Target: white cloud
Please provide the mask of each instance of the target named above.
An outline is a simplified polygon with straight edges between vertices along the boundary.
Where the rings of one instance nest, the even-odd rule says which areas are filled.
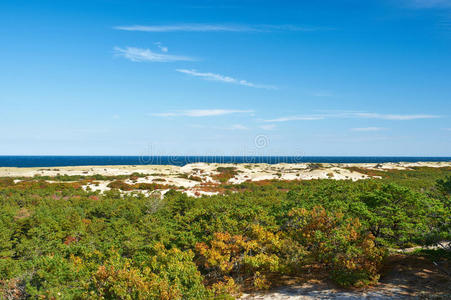
[[[174,32],[178,31],[189,32],[197,32],[224,31],[235,32],[252,31],[256,30],[251,27],[247,26],[235,26],[225,25],[203,24],[183,24],[179,25],[161,25],[145,26],[141,25],[123,26],[117,26],[113,28],[119,30],[131,31],[154,32]]]
[[[426,115],[422,114],[414,115],[409,115],[389,114],[368,113],[355,113],[353,114],[357,117],[374,119],[395,120],[406,120],[425,119],[429,119],[438,118],[441,116],[433,115]]]
[[[238,81],[237,80],[233,78],[226,76],[221,75],[212,73],[204,73],[198,72],[194,70],[178,69],[176,69],[176,71],[198,77],[201,77],[212,80],[221,81],[230,83],[234,83]]]
[[[170,113],[171,112],[167,113],[155,113],[151,114],[152,116],[165,117],[171,117],[178,116],[178,114],[174,113]]]
[[[315,27],[305,27],[287,24],[283,25],[238,25],[216,24],[176,24],[174,25],[153,25],[147,26],[143,25],[117,26],[113,29],[128,31],[155,32],[262,32],[285,31],[302,31],[307,32],[323,30],[331,30],[331,28]]]
[[[275,124],[264,124],[266,125],[261,125],[260,128],[264,130],[269,130],[267,131],[271,130],[274,130],[276,126]]]
[[[236,124],[229,126],[224,127],[214,126],[208,126],[196,124],[191,124],[190,127],[194,128],[203,129],[207,128],[211,129],[226,130],[248,130],[249,128],[241,124]]]
[[[193,128],[205,128],[205,126],[204,125],[196,124],[190,124],[189,126]]]
[[[264,120],[266,122],[284,122],[302,120],[317,120],[335,118],[346,118],[344,119],[354,118],[373,119],[390,120],[403,121],[421,119],[432,119],[439,118],[442,116],[436,115],[419,114],[411,115],[389,114],[385,114],[362,112],[341,112],[337,113],[322,114],[310,115],[302,115],[282,117],[274,119]]]
[[[266,122],[284,122],[302,120],[320,120],[326,118],[322,116],[289,116],[287,117],[283,117],[274,119],[264,120]]]
[[[363,128],[352,128],[351,131],[366,132],[370,132],[386,130],[386,128],[376,127],[367,127]]]
[[[167,53],[168,51],[168,47],[164,46],[163,46],[161,42],[156,42],[155,45],[157,45],[157,46],[162,52]]]
[[[215,109],[207,109],[205,110],[189,110],[184,112],[184,115],[192,117],[216,116],[223,115],[241,113],[251,113],[254,111],[250,110],[235,110]]]
[[[184,61],[192,61],[193,59],[188,57],[182,56],[172,55],[166,54],[156,53],[148,49],[144,49],[131,47],[122,48],[118,47],[114,47],[115,54],[118,56],[121,56],[134,62],[161,62]]]
[[[199,72],[195,70],[180,69],[176,69],[176,71],[182,73],[197,77],[199,77],[206,80],[210,80],[236,84],[255,88],[270,89],[277,89],[277,87],[272,85],[264,85],[256,84],[249,82],[245,80],[239,80],[231,77],[209,72]]]
[[[234,130],[247,130],[249,129],[245,126],[240,124],[235,124],[225,129]]]
[[[243,113],[251,113],[254,111],[250,110],[237,110],[217,109],[197,109],[193,110],[187,110],[178,112],[156,113],[151,114],[152,116],[165,117],[185,116],[190,117],[203,117],[216,116],[232,114]]]

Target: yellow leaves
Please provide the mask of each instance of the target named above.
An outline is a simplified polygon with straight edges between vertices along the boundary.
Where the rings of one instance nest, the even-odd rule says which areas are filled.
[[[265,275],[263,275],[258,271],[254,273],[253,283],[254,287],[258,289],[269,289],[270,287],[270,282],[267,280]]]
[[[279,234],[275,234],[258,225],[252,225],[248,236],[238,235],[232,235],[226,232],[214,234],[214,238],[208,245],[204,243],[197,243],[196,249],[201,258],[200,262],[207,268],[214,269],[222,276],[222,282],[228,275],[255,276],[253,280],[255,287],[260,288],[265,288],[269,287],[269,283],[262,274],[270,272],[278,272],[281,268],[281,260],[278,256],[283,244]]]
[[[246,254],[243,258],[243,264],[251,269],[257,269],[274,272],[278,271],[279,267],[279,261],[280,261],[278,256],[274,254],[270,254],[270,255],[262,253],[259,253],[253,256],[247,255]]]
[[[237,293],[239,289],[233,278],[228,276],[226,276],[220,281],[215,283],[210,287],[210,291],[212,291],[215,296],[221,295],[228,294],[232,295]]]
[[[355,228],[349,228],[349,234],[348,236],[349,240],[356,240],[359,236],[358,232],[355,230],[353,229]]]
[[[190,251],[182,251],[175,248],[168,250],[162,244],[158,244],[153,247],[155,254],[142,264],[138,265],[134,263],[132,259],[121,257],[117,251],[112,250],[109,259],[100,266],[96,270],[87,284],[87,289],[95,292],[90,294],[85,293],[83,298],[94,299],[154,299],[169,300],[191,298],[186,295],[194,294],[203,296],[208,292],[202,284],[203,279],[192,260],[194,254]],[[75,256],[72,260],[78,263],[78,259]]]
[[[332,213],[328,213],[324,208],[320,206],[316,206],[311,210],[307,210],[303,208],[295,208],[291,210],[288,214],[292,219],[291,227],[298,231],[305,238],[309,238],[314,236],[315,232],[321,231],[319,232],[330,233],[343,220],[344,216],[341,212]]]
[[[75,256],[72,254],[70,255],[70,259],[74,265],[78,272],[79,271],[80,271],[83,266],[83,262],[82,258]]]
[[[128,299],[134,298],[139,299],[145,299],[157,295],[161,295],[160,299],[175,299],[170,297],[165,297],[165,295],[172,294],[170,287],[160,282],[153,280],[152,276],[146,276],[139,269],[132,267],[128,261],[125,261],[118,265],[114,263],[110,265],[105,265],[99,266],[97,271],[93,276],[92,281],[97,295],[105,298]]]
[[[206,259],[205,266],[210,268],[213,267],[218,267],[223,272],[227,273],[231,272],[235,264],[235,260],[239,253],[246,250],[248,246],[243,236],[238,235],[232,236],[228,233],[215,233],[214,235],[215,239],[211,243],[210,247],[203,243],[198,243],[196,246],[196,250]]]
[[[219,267],[224,272],[230,272],[237,263],[237,260],[242,260],[251,257],[258,257],[264,254],[260,252],[268,251],[269,252],[280,247],[281,243],[279,236],[265,230],[260,226],[253,226],[251,232],[252,239],[241,235],[235,235],[233,236],[228,233],[215,233],[214,235],[215,239],[211,241],[210,246],[208,246],[204,243],[199,243],[195,246],[198,253],[206,259],[205,267]],[[251,259],[250,259],[250,261],[256,261]]]
[[[92,221],[89,219],[84,218],[80,221],[84,224],[87,225],[91,224]]]
[[[382,259],[382,251],[376,246],[372,235],[365,235],[362,231],[362,225],[358,218],[346,218],[343,213],[337,212],[328,212],[323,208],[319,206],[309,210],[301,208],[294,209],[288,214],[291,218],[289,224],[289,234],[309,250],[309,255],[313,260],[324,264],[329,270],[336,281],[342,285],[365,285],[373,282],[377,280],[378,272]]]
[[[342,253],[338,253],[332,262],[332,269],[339,284],[344,285],[352,285],[358,287],[360,287],[377,282],[379,275],[378,273],[383,256],[383,252],[381,249],[377,248],[374,242],[374,237],[371,235],[364,236],[360,235],[357,238],[350,247],[355,247],[357,251]]]
[[[181,299],[183,298],[178,287],[174,285],[170,285],[167,281],[160,281],[157,287],[158,293],[157,292],[158,298],[156,299],[165,300]]]
[[[264,248],[263,250],[277,250],[281,248],[282,244],[279,233],[275,234],[269,231],[265,230],[262,226],[258,225],[253,225],[251,228],[251,232],[250,236],[254,239],[251,242],[253,247],[251,248],[254,249],[260,247],[260,248]]]
[[[356,265],[355,262],[354,262],[351,260],[345,260],[344,263],[344,265],[346,268],[351,270],[356,269]]]

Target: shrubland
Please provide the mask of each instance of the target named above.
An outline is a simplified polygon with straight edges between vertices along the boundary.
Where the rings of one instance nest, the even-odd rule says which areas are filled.
[[[78,182],[47,183],[42,177],[16,183],[10,178],[0,178],[0,293],[4,298],[17,299],[29,297],[48,299],[229,299],[237,295],[243,288],[256,290],[270,288],[275,278],[283,276],[303,277],[307,272],[322,272],[342,287],[364,287],[376,283],[389,249],[429,245],[450,239],[450,209],[451,179],[449,169],[422,169],[413,171],[396,171],[378,179],[362,180],[357,182],[328,180],[247,182],[237,185],[220,185],[225,194],[197,198],[189,197],[179,191],[171,190],[162,199],[158,196],[128,195],[121,192],[124,187],[120,181],[112,185],[118,188],[102,194],[82,190]],[[225,179],[232,175],[233,169],[217,170]],[[439,255],[443,258],[450,258],[447,251],[427,255]]]

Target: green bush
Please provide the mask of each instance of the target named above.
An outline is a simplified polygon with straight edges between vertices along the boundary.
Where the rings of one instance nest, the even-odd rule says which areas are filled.
[[[236,286],[246,286],[253,289],[268,288],[273,278],[285,275],[302,277],[313,265],[325,271],[339,284],[345,286],[362,286],[374,283],[378,278],[381,261],[388,248],[415,245],[427,245],[450,239],[449,170],[421,169],[388,173],[386,178],[353,182],[328,180],[246,182],[239,185],[220,185],[226,194],[207,197],[193,198],[174,190],[167,192],[164,199],[121,193],[120,188],[136,187],[117,180],[114,189],[103,194],[81,190],[82,182],[51,183],[41,180],[29,179],[15,184],[9,179],[0,184],[0,287],[2,296],[19,295],[32,297],[67,298],[120,298],[193,299],[212,298],[225,299],[238,290]],[[433,252],[445,258],[443,252]]]

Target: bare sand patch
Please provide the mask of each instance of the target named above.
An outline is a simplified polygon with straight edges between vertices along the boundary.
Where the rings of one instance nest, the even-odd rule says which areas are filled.
[[[146,183],[158,183],[182,189],[190,196],[214,195],[218,192],[204,187],[211,185],[218,185],[222,183],[233,184],[238,184],[248,181],[253,182],[269,180],[305,180],[322,179],[345,180],[362,180],[376,177],[359,172],[359,169],[384,171],[393,170],[405,170],[417,167],[430,167],[434,168],[451,167],[451,162],[400,162],[398,163],[384,163],[380,164],[372,163],[338,164],[321,163],[269,164],[248,164],[193,163],[184,166],[160,165],[134,165],[112,166],[79,166],[40,168],[0,168],[0,177],[26,177],[45,176],[52,177],[60,175],[75,176],[92,176],[96,175],[109,176],[130,176],[135,173],[141,174],[138,178],[124,180],[125,184]],[[95,191],[104,192],[110,189],[107,185],[112,181],[102,180],[95,184],[89,183],[83,187]]]

